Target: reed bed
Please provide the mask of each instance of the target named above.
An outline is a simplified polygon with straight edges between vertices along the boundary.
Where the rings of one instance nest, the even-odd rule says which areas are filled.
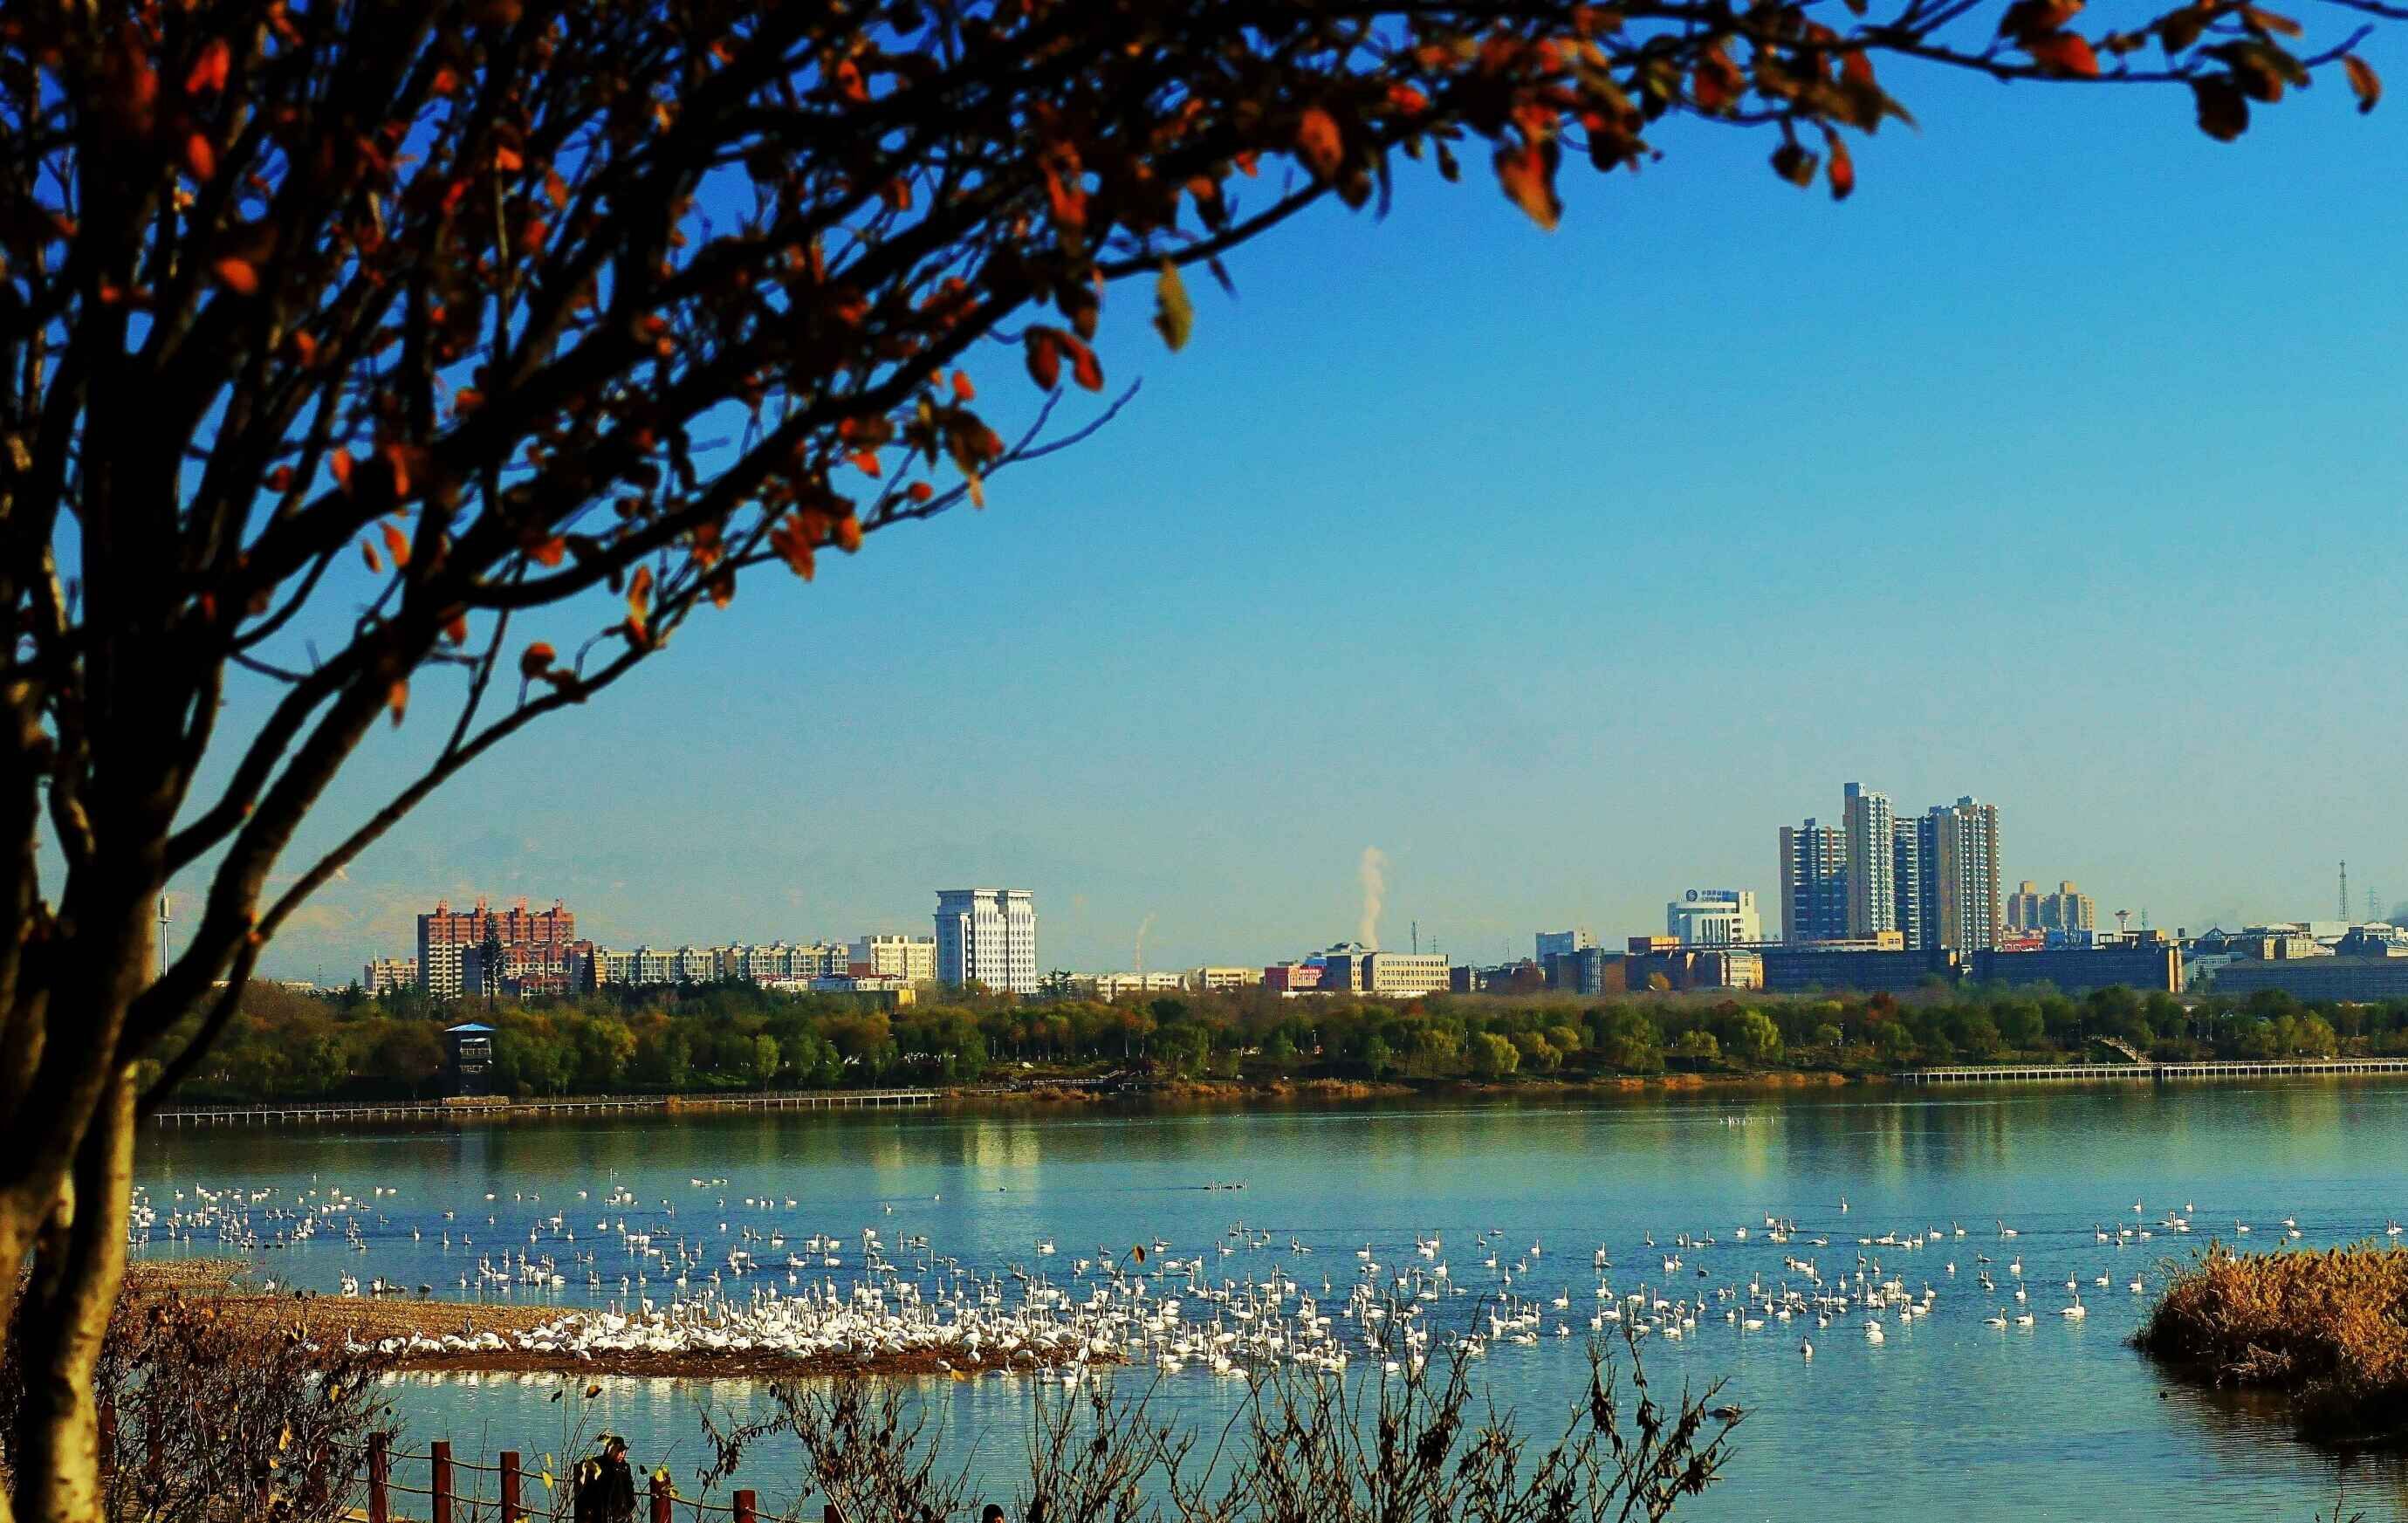
[[[2214,1243],[2194,1263],[2177,1272],[2132,1340],[2137,1347],[2190,1376],[2221,1386],[2275,1389],[2290,1394],[2302,1435],[2327,1443],[2408,1444],[2408,1247],[2372,1243],[2328,1251],[2286,1249],[2246,1256]]]

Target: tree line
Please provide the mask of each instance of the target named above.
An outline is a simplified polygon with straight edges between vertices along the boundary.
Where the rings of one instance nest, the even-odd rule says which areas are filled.
[[[1700,994],[1592,999],[1552,993],[1436,997],[1402,1002],[1337,998],[1287,1001],[1259,990],[1125,999],[1020,1001],[973,991],[939,991],[921,1003],[889,1010],[859,996],[783,994],[730,983],[627,989],[494,1006],[434,1001],[410,992],[377,997],[254,986],[209,1060],[177,1088],[183,1102],[426,1098],[444,1091],[445,1026],[470,1018],[494,1027],[494,1089],[523,1099],[633,1091],[678,1094],[916,1084],[964,1085],[1119,1071],[1148,1079],[1264,1081],[1314,1078],[1431,1083],[1800,1070],[1870,1074],[1931,1063],[2067,1059],[2112,1038],[2159,1060],[2408,1055],[2408,1000],[2307,1006],[2280,991],[2192,999],[2112,987],[2076,999],[2046,988],[1934,990],[1911,996]]]

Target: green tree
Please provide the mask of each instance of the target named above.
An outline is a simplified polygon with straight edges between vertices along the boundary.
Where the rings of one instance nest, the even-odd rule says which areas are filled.
[[[1484,1079],[1498,1079],[1514,1074],[1519,1066],[1522,1056],[1511,1040],[1490,1032],[1478,1032],[1469,1037],[1469,1051],[1473,1073]]]
[[[752,1038],[749,1074],[757,1086],[767,1089],[780,1071],[781,1060],[780,1043],[767,1033]]]
[[[1770,1062],[1781,1055],[1783,1045],[1781,1033],[1776,1024],[1761,1011],[1751,1009],[1742,1013],[1734,1022],[1731,1035],[1733,1047],[1750,1062],[1760,1064]]]

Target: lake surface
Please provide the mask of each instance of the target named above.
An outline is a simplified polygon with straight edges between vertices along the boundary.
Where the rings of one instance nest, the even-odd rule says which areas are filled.
[[[358,1196],[359,1251],[337,1228],[260,1256],[261,1273],[333,1295],[342,1276],[380,1276],[456,1297],[482,1254],[592,1254],[605,1286],[509,1290],[509,1298],[584,1307],[621,1300],[618,1221],[726,1245],[753,1229],[847,1238],[839,1286],[857,1275],[862,1228],[895,1244],[910,1236],[990,1274],[1017,1266],[1082,1290],[1073,1259],[1163,1241],[1215,1284],[1291,1274],[1333,1311],[1371,1257],[1392,1275],[1445,1264],[1463,1295],[1432,1304],[1434,1327],[1474,1329],[1517,1263],[1512,1292],[1538,1298],[1543,1337],[1532,1347],[1497,1340],[1479,1368],[1500,1402],[1550,1429],[1584,1376],[1588,1316],[1632,1291],[1707,1301],[1691,1334],[1642,1343],[1652,1380],[1729,1381],[1725,1398],[1748,1409],[1725,1481],[1677,1516],[1703,1519],[1850,1516],[1873,1507],[1978,1519],[2189,1513],[2304,1520],[2333,1506],[2337,1477],[2369,1517],[2408,1516],[2408,1472],[2388,1458],[2339,1467],[2246,1403],[2173,1385],[2124,1344],[2165,1264],[2222,1240],[2272,1248],[2296,1222],[2304,1247],[2353,1243],[2408,1217],[2408,1084],[2291,1079],[2257,1085],[1956,1090],[1942,1098],[1883,1089],[1628,1097],[1600,1101],[1067,1114],[778,1113],[418,1129],[150,1129],[136,1159],[138,1184],[164,1215],[200,1189]],[[407,1378],[392,1387],[413,1446],[448,1435],[461,1453],[561,1448],[566,1411],[552,1380]],[[1825,1281],[1857,1272],[1860,1257],[1884,1278],[1936,1291],[1932,1313],[1867,1341],[1861,1318],[1727,1323],[1716,1289],[1803,1283],[1785,1260],[1813,1259]],[[761,1416],[767,1404],[744,1387],[619,1379],[584,1410],[683,1479],[705,1457],[695,1403]],[[1026,1378],[926,1384],[948,1443],[996,1493],[1008,1490],[1038,1387]],[[1187,1421],[1224,1423],[1246,1387],[1196,1368],[1123,1372]],[[779,1500],[795,1493],[791,1458],[769,1451],[748,1462],[742,1481]],[[1715,1239],[1663,1268],[1678,1233]],[[1985,1327],[2000,1311],[2035,1314],[2032,1327]],[[2061,1318],[2071,1276],[2090,1315]],[[1796,1223],[1787,1243],[1768,1242],[1767,1216]],[[1938,1232],[1921,1247],[1860,1243]],[[215,1251],[206,1239],[147,1252]],[[638,1206],[599,1204],[623,1188]]]

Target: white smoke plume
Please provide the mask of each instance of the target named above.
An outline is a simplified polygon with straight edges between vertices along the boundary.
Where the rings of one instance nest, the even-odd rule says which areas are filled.
[[[1358,866],[1358,874],[1363,895],[1363,907],[1358,927],[1357,941],[1367,948],[1378,948],[1378,923],[1382,913],[1386,891],[1384,871],[1388,859],[1377,846],[1367,846],[1362,852]]]
[[[1155,913],[1150,912],[1142,920],[1137,931],[1135,945],[1134,970],[1142,973],[1144,968],[1143,957],[1143,949],[1146,938],[1156,918]]]

